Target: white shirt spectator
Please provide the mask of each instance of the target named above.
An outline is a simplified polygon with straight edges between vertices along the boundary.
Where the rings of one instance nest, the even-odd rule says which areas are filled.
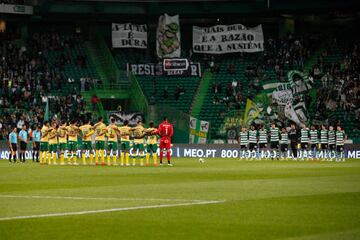
[[[81,78],[80,79],[81,87],[81,91],[85,91],[85,83],[86,79],[83,77]]]
[[[315,69],[314,67],[314,75],[317,76],[320,74],[320,70],[317,66]]]
[[[17,128],[20,129],[21,129],[24,124],[25,124],[24,120],[20,119],[17,124]]]
[[[238,84],[236,80],[234,79],[233,78],[232,85],[233,87],[237,87],[237,83]]]
[[[48,101],[48,97],[46,96],[42,96],[42,102],[45,103]]]

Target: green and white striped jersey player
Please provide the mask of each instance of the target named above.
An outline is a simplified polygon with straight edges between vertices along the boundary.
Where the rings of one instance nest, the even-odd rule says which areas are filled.
[[[270,131],[269,129],[270,135],[270,148],[273,149],[277,149],[279,148],[280,132],[279,128],[275,126],[275,123],[272,123],[271,126]]]
[[[301,145],[301,149],[304,150],[308,149],[309,141],[309,130],[305,124],[302,124],[302,128],[300,134],[301,132],[300,141]]]
[[[253,124],[250,128],[249,132],[248,130],[249,146],[249,150],[251,150],[251,151],[256,149],[257,147],[257,141],[258,141],[257,139],[258,131],[256,130],[254,125]]]
[[[243,127],[242,126],[241,131],[239,135],[240,149],[241,149],[240,152],[240,156],[241,158],[245,158],[246,160],[246,152],[248,141],[248,133],[245,127]]]
[[[344,144],[347,139],[347,137],[344,131],[345,130],[342,130],[341,126],[339,126],[337,127],[336,136],[336,144],[337,158],[344,158]]]
[[[280,143],[281,156],[282,158],[286,157],[288,149],[289,139],[289,134],[284,126],[281,131],[280,138],[281,136]]]
[[[279,128],[275,126],[275,123],[272,123],[271,126],[270,131],[269,129],[270,135],[270,147],[271,149],[274,153],[275,154],[271,156],[271,159],[275,159],[273,158],[277,157],[275,158],[279,159],[279,148],[280,132]]]
[[[318,157],[317,152],[317,146],[319,142],[319,133],[315,126],[316,125],[311,125],[310,134],[310,148],[312,152],[314,158],[316,158]]]
[[[245,127],[242,127],[241,131],[239,135],[240,148],[242,149],[246,149],[247,148],[248,140],[248,133]]]
[[[310,139],[311,149],[316,149],[317,147],[318,142],[319,144],[319,133],[318,131],[314,125],[312,125],[310,131]]]
[[[260,129],[258,131],[258,137],[259,149],[263,149],[267,148],[267,144],[268,142],[267,137],[268,139],[268,133],[266,129],[265,129],[263,125],[261,125]]]
[[[335,151],[336,145],[336,140],[335,131],[333,126],[331,126],[329,127],[328,136],[328,142],[329,150],[331,151]]]
[[[320,135],[320,147],[322,151],[325,151],[327,149],[328,143],[328,130],[327,130],[325,125],[323,125],[321,126]]]
[[[309,144],[309,130],[305,124],[303,122],[302,127],[300,133],[300,150],[301,156],[300,154],[302,161],[303,159],[308,157],[308,152],[307,152]]]
[[[322,158],[320,159],[325,160],[327,156],[328,142],[328,131],[326,126],[324,125],[321,126],[320,135],[320,142],[319,146],[320,150],[320,154],[319,158]]]

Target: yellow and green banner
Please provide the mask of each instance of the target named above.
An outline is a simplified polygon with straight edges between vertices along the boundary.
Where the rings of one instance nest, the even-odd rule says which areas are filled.
[[[205,121],[199,120],[193,117],[190,117],[189,128],[189,143],[191,144],[195,143],[196,144],[205,144],[208,136],[209,126],[209,122]]]
[[[243,125],[247,127],[250,126],[253,121],[254,120],[258,117],[261,111],[260,110],[254,102],[249,99],[247,99],[247,101],[244,114],[243,121]]]

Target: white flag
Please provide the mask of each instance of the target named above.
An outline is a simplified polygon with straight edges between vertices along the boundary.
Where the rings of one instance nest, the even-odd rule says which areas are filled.
[[[146,49],[147,47],[147,26],[145,25],[140,25],[129,23],[121,24],[113,23],[112,26],[112,46],[115,48],[139,48]]]
[[[180,57],[181,52],[180,41],[180,32],[179,15],[171,16],[165,14],[159,17],[157,32],[157,38],[156,43],[157,55],[161,58],[176,58]]]

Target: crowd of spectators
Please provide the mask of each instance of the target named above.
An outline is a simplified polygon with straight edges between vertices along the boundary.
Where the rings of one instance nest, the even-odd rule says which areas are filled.
[[[70,48],[81,40],[79,36],[74,35],[62,37],[56,33],[48,33],[42,34],[36,33],[26,42],[14,40],[12,35],[5,35],[0,51],[0,139],[5,139],[14,126],[20,128],[21,124],[25,124],[29,127],[33,127],[43,122],[46,101],[49,101],[50,118],[69,120],[73,118],[82,118],[85,114],[85,102],[79,93],[80,84],[74,84],[73,80],[65,79],[61,71],[70,59],[63,53],[56,59],[54,64],[50,63],[47,57],[48,53],[52,51],[63,52],[65,48]],[[84,56],[79,56],[74,64],[81,66],[87,65]],[[91,82],[90,78],[84,76],[83,84],[83,88],[88,89]],[[58,92],[66,86],[68,90],[64,96],[58,95],[53,96],[53,91]]]
[[[321,118],[326,118],[332,112],[339,109],[343,110],[342,120],[346,121],[350,120],[352,113],[356,119],[354,128],[359,129],[360,111],[360,55],[359,42],[352,43],[347,46],[338,46],[337,39],[334,38],[329,42],[328,47],[323,51],[318,59],[317,63],[312,70],[312,75],[321,82],[317,92],[318,99],[316,109],[316,117]],[[341,52],[345,53],[344,57],[340,57],[338,62],[326,61],[335,54],[336,49]]]
[[[268,38],[265,42],[264,51],[260,53],[253,53],[249,54],[243,53],[239,53],[228,56],[216,58],[212,56],[203,58],[206,60],[206,65],[210,68],[216,79],[216,75],[219,74],[221,67],[226,67],[226,73],[230,76],[234,76],[232,82],[225,83],[221,81],[215,81],[212,87],[213,99],[213,104],[225,104],[227,111],[233,109],[239,109],[245,107],[247,97],[253,97],[262,90],[262,82],[271,81],[283,82],[287,81],[286,74],[288,70],[303,69],[304,63],[319,45],[319,37],[314,34],[305,34],[300,36],[296,36],[292,34],[289,34],[282,38]],[[248,64],[243,71],[236,69],[237,65],[242,65],[243,63]],[[225,66],[224,65],[222,59],[226,59]],[[246,79],[242,82],[240,78]]]

